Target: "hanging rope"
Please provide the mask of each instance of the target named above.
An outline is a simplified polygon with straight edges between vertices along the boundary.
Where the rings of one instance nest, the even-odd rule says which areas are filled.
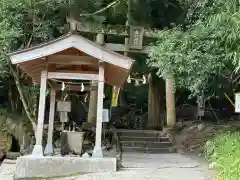
[[[83,84],[84,85],[88,85],[92,83],[90,82],[76,82],[66,81],[54,79],[51,79],[52,81],[57,82],[68,84],[72,84],[79,85]]]

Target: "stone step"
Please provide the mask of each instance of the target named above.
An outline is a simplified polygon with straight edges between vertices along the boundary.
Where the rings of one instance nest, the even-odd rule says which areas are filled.
[[[128,137],[130,136],[121,136],[118,138],[122,141],[143,141],[147,142],[147,141],[162,142],[169,142],[169,139],[166,137],[149,137],[133,136]]]
[[[139,137],[162,137],[166,135],[164,132],[160,131],[143,130],[128,130],[118,129],[117,131],[119,136],[125,136],[132,137],[130,136]]]
[[[171,148],[150,148],[134,147],[124,147],[123,145],[122,150],[124,152],[133,152],[146,153],[153,154],[168,153],[172,153],[176,152],[175,149]]]
[[[165,153],[176,153],[177,152],[176,148],[172,147],[168,148],[148,148],[146,149],[146,153],[152,154]]]
[[[172,144],[169,142],[163,142],[147,141],[120,141],[120,142],[122,146],[131,147],[135,147],[150,148],[165,148],[172,147]]]

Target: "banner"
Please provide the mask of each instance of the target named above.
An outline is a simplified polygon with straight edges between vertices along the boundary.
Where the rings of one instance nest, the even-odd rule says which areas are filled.
[[[120,88],[114,86],[113,88],[112,99],[112,107],[117,107],[118,105],[118,100],[120,89]]]

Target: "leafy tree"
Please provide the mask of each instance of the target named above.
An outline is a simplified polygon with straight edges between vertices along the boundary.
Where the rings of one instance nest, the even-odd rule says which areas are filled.
[[[3,0],[0,4],[0,14],[1,12],[0,21],[0,56],[1,64],[0,62],[1,73],[0,80],[4,85],[4,87],[11,87],[11,94],[12,106],[16,100],[21,99],[22,104],[35,132],[36,129],[36,112],[38,92],[38,88],[36,86],[29,84],[29,80],[27,76],[19,70],[19,68],[15,66],[12,66],[6,54],[11,51],[24,48],[29,47],[35,44],[46,41],[62,34],[64,30],[64,23],[66,4],[69,1],[58,0],[51,1],[49,0],[43,0],[39,1],[29,0],[20,1],[20,0],[15,1],[11,0]],[[16,92],[16,89],[19,95],[15,95],[15,99],[13,99],[13,92]],[[22,110],[20,109],[15,109],[12,107],[12,110]],[[12,87],[13,83],[17,86]]]
[[[65,20],[67,16],[72,16],[83,21],[89,21],[96,25],[107,24],[119,24],[123,25],[126,23],[128,8],[127,6],[128,2],[127,0],[84,0],[86,1],[68,0],[2,0],[0,4],[0,71],[0,83],[3,89],[10,90],[9,97],[12,103],[11,109],[15,111],[19,111],[21,112],[24,107],[26,113],[32,124],[34,130],[36,125],[36,115],[38,92],[38,87],[33,85],[25,74],[16,66],[12,66],[6,55],[8,52],[29,47],[49,40],[59,36],[67,32],[66,24]],[[144,0],[136,1],[132,0],[132,16],[134,21],[133,24],[160,28],[168,26],[176,22],[178,18],[182,13],[182,9],[178,1],[174,0],[167,2],[151,0],[143,1]],[[114,2],[118,2],[109,8],[104,8]],[[21,99],[21,103],[17,103]],[[93,16],[97,12],[97,14]]]
[[[160,32],[159,35],[158,42],[150,49],[148,64],[153,67],[158,68],[158,75],[165,78],[169,73],[173,74],[176,81],[176,86],[185,87],[191,91],[193,95],[200,94],[209,90],[212,85],[213,79],[217,81],[217,77],[223,77],[226,79],[231,79],[231,81],[237,78],[233,70],[239,70],[239,60],[240,54],[238,42],[240,37],[239,30],[240,13],[238,8],[239,6],[239,1],[235,0],[226,1],[222,0],[207,0],[197,2],[189,1],[196,6],[190,6],[188,2],[188,7],[194,7],[189,10],[187,18],[186,26],[179,26],[172,29],[167,29]],[[230,74],[231,76],[226,78],[225,76]]]

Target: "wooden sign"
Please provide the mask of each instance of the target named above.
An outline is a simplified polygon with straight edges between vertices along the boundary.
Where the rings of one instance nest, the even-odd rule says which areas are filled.
[[[144,28],[142,27],[134,26],[130,26],[130,35],[129,44],[129,48],[134,49],[142,49],[143,38],[144,32]]]
[[[240,93],[236,93],[235,96],[235,111],[236,113],[240,113]]]
[[[70,112],[71,110],[71,102],[67,101],[57,101],[57,111],[62,112]]]

